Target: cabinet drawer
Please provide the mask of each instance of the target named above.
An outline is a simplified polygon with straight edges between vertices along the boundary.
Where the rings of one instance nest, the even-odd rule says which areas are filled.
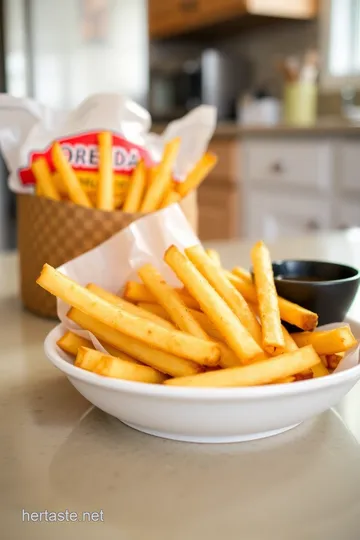
[[[343,230],[353,227],[360,227],[360,197],[359,200],[351,200],[343,199],[341,200],[337,199],[334,205],[334,222],[335,228]]]
[[[360,159],[359,155],[360,151],[360,140],[353,140],[351,141],[344,141],[339,144],[339,169],[340,173],[339,180],[340,185],[339,187],[349,191],[356,191],[360,192],[360,186],[359,167]]]
[[[238,144],[236,140],[216,138],[209,143],[209,151],[217,155],[218,161],[210,176],[213,179],[224,181],[236,182],[238,175]]]
[[[323,190],[328,188],[332,181],[332,146],[329,142],[315,141],[305,141],[297,139],[289,141],[279,140],[271,141],[266,139],[247,142],[245,150],[246,168],[246,175],[249,182],[256,182],[270,184],[302,186]]]
[[[320,196],[315,197],[310,195],[298,196],[294,196],[280,193],[272,194],[264,190],[254,190],[250,195],[247,211],[247,230],[248,236],[252,239],[256,239],[273,240],[282,236],[299,236],[305,234],[327,229],[330,227],[331,219],[331,204]]]
[[[238,194],[236,189],[229,186],[225,188],[223,187],[210,187],[205,185],[200,187],[198,194],[199,208],[199,236],[202,241],[208,240],[233,238],[239,236],[239,231],[237,226],[238,222]]]

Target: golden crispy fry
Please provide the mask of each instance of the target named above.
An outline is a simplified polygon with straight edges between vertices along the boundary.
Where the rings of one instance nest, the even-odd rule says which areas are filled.
[[[257,242],[251,250],[251,255],[254,271],[255,281],[255,285],[258,301],[259,311],[262,327],[262,338],[263,348],[269,353],[273,355],[275,351],[283,352],[285,347],[284,338],[281,327],[281,321],[277,294],[274,282],[273,273],[270,254],[263,242]]]
[[[37,194],[58,201],[62,200],[61,199],[60,195],[53,181],[53,176],[49,169],[46,159],[41,157],[32,163],[31,168],[36,180],[36,190]]]
[[[330,370],[335,370],[338,366],[341,360],[343,359],[344,353],[340,353],[336,354],[326,355],[326,361],[327,365]]]
[[[246,270],[241,267],[235,267],[232,271],[233,274],[238,277],[250,283],[252,283],[252,277],[250,272]]]
[[[313,367],[309,370],[311,373],[307,375],[306,373],[298,374],[304,378],[320,377],[329,374],[328,370],[324,366],[321,361],[321,359],[319,356],[319,363]],[[290,352],[298,350],[298,346],[293,338],[283,325],[282,328],[285,344],[285,352]]]
[[[70,200],[74,203],[90,208],[93,207],[88,196],[82,188],[79,180],[67,159],[66,158],[59,143],[55,142],[52,148],[52,156],[53,162],[58,172],[60,173],[62,181],[66,188]]]
[[[176,138],[166,144],[162,160],[159,165],[159,169],[157,175],[153,179],[144,197],[144,199],[140,207],[141,212],[146,213],[154,211],[160,208],[161,202],[163,199],[172,180],[172,169],[180,147],[180,138]]]
[[[79,348],[84,347],[94,349],[92,342],[70,331],[68,331],[58,340],[57,345],[63,350],[69,354],[76,356]],[[124,360],[138,364],[139,362],[130,356],[122,352],[111,345],[103,342],[99,340],[101,344],[110,355],[120,358]]]
[[[296,374],[314,366],[318,363],[319,359],[312,346],[308,346],[301,349],[259,362],[245,366],[204,373],[193,376],[170,379],[163,384],[178,386],[209,387],[220,387],[253,386],[267,384]]]
[[[216,250],[212,249],[205,249],[206,253],[208,256],[212,261],[215,264],[219,267],[221,267],[221,261],[219,253]]]
[[[84,338],[70,331],[68,331],[57,341],[57,345],[65,352],[74,356],[77,354],[79,347],[94,348],[91,341]]]
[[[93,333],[96,337],[104,342],[104,347],[107,348],[105,344],[110,344],[140,361],[162,372],[174,377],[185,376],[201,372],[202,370],[201,366],[193,362],[152,348],[109,327],[77,309],[71,308],[67,315],[68,318],[84,329]]]
[[[207,153],[203,155],[190,172],[187,177],[184,181],[178,184],[178,191],[181,197],[185,197],[189,192],[197,188],[200,184],[211,171],[215,166],[217,162],[217,157],[213,154]]]
[[[172,204],[174,204],[180,202],[181,198],[181,195],[178,193],[172,190],[170,190],[166,195],[163,200],[161,204],[160,208],[164,208]]]
[[[172,329],[175,327],[171,323],[164,321],[163,318],[159,317],[154,314],[135,305],[127,301],[122,298],[107,291],[97,285],[91,283],[86,286],[86,288],[105,300],[110,303],[119,306],[130,314],[150,320],[165,328]]]
[[[185,253],[198,270],[215,290],[222,299],[232,311],[254,339],[258,345],[262,345],[262,332],[260,324],[250,309],[247,303],[243,297],[224,275],[221,268],[209,258],[201,245],[197,245],[189,248],[185,249]]]
[[[223,336],[226,342],[243,363],[253,362],[263,355],[263,351],[246,329],[227,305],[185,255],[180,252],[175,246],[171,246],[165,253],[164,259],[183,283],[192,296],[198,301],[202,309]]]
[[[97,189],[97,208],[102,210],[113,211],[115,207],[114,194],[114,185],[112,159],[112,134],[109,132],[102,132],[98,134],[99,158],[99,179]]]
[[[294,376],[289,376],[284,378],[273,382],[272,384],[285,384],[294,382],[296,379],[296,377]]]
[[[328,370],[321,361],[319,363],[311,368],[312,373],[314,378],[316,378],[324,376],[329,375],[329,371]]]
[[[145,285],[138,283],[134,281],[128,281],[125,285],[124,292],[123,294],[124,298],[130,302],[157,303],[156,299],[152,293],[147,289]],[[186,306],[193,309],[200,309],[198,302],[185,291],[181,288],[174,288],[178,292]]]
[[[206,333],[194,317],[183,301],[179,293],[170,286],[166,282],[156,268],[150,264],[147,264],[138,270],[138,274],[148,289],[170,316],[172,321],[176,324],[179,329],[192,335],[206,340],[208,337]]]
[[[76,308],[117,330],[129,336],[140,340],[155,348],[186,358],[205,365],[216,365],[220,357],[220,351],[216,343],[199,339],[180,331],[167,329],[153,322],[130,314],[119,307],[109,303],[67,277],[48,265],[44,265],[37,283],[49,292]]]
[[[80,367],[85,370],[90,371],[94,371],[97,366],[102,358],[102,354],[97,351],[93,349],[87,348],[83,346],[80,346],[77,352],[75,362],[75,366]],[[91,351],[95,354],[89,354],[85,355],[86,351]]]
[[[317,326],[318,320],[318,315],[300,306],[278,296],[278,303],[280,312],[280,316],[282,320],[287,322],[304,330],[312,330]],[[244,297],[249,302],[255,304],[257,303],[257,298],[255,286],[233,274],[226,274],[228,278]]]
[[[357,341],[348,326],[343,326],[332,330],[309,332],[304,332],[292,334],[292,337],[299,347],[303,347],[307,345],[313,345],[314,348],[319,355],[330,355],[340,353],[348,350],[356,345]]]
[[[206,314],[194,309],[188,308],[193,316],[197,321],[206,333],[208,335],[212,338],[219,341],[223,341],[223,337],[213,324],[209,319]],[[139,303],[137,306],[159,316],[166,320],[170,321],[171,319],[169,315],[163,307],[158,304],[143,303]]]
[[[88,370],[89,369],[100,375],[109,377],[147,383],[160,384],[167,378],[164,374],[148,366],[140,365],[115,357],[84,347],[80,347],[78,354],[78,358],[80,355],[80,360],[75,363],[80,367],[86,365]],[[93,366],[92,368],[88,367]]]
[[[146,185],[146,173],[144,161],[140,160],[137,165],[133,173],[128,191],[123,207],[123,211],[126,212],[133,213],[138,212],[142,201]]]

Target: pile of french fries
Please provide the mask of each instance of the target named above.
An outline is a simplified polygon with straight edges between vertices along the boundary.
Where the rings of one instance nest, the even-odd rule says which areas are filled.
[[[280,297],[276,293],[269,251],[262,241],[253,246],[251,253],[254,275],[254,281],[247,271],[238,267],[230,271],[224,269],[217,253],[196,245],[181,251],[173,245],[164,253],[164,260],[184,286],[175,289],[165,281],[157,268],[147,263],[137,271],[141,282],[128,281],[121,298],[92,283],[82,287],[50,266],[45,265],[36,283],[71,306],[67,316],[71,321],[96,336],[109,354],[95,350],[92,342],[67,331],[57,344],[61,349],[74,357],[76,366],[103,376],[147,383],[195,387],[229,387],[292,383],[301,380],[329,375],[337,366],[346,351],[358,343],[347,325],[328,331],[314,331],[318,321],[318,315]],[[303,331],[290,335],[283,325],[282,320],[294,325]]]
[[[206,152],[182,182],[175,181],[173,177],[173,167],[180,148],[180,138],[174,139],[166,144],[161,162],[153,167],[146,167],[143,159],[138,162],[131,176],[122,175],[122,189],[118,189],[112,165],[112,134],[108,132],[100,132],[98,136],[99,158],[99,175],[95,191],[81,182],[81,179],[71,166],[64,153],[58,141],[54,143],[51,150],[51,156],[56,171],[52,173],[45,158],[41,157],[33,162],[31,168],[36,181],[36,194],[58,201],[65,200],[90,208],[95,208],[107,211],[121,210],[128,213],[149,213],[179,202],[193,190],[197,188],[217,163],[217,156]]]

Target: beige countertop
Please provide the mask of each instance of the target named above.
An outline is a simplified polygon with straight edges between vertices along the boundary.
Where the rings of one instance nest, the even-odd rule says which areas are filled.
[[[1,343],[0,410],[1,439],[0,448],[0,537],[5,540],[91,540],[119,538],[125,540],[240,540],[355,540],[359,538],[360,492],[360,385],[356,386],[337,407],[285,434],[265,440],[231,445],[195,445],[164,440],[136,432],[89,405],[60,372],[47,361],[43,352],[43,339],[55,323],[37,318],[23,311],[18,296],[16,255],[0,255],[0,339]],[[333,260],[360,266],[360,230],[278,241],[272,247],[273,258],[295,257]],[[23,511],[28,512],[102,512],[103,521],[88,523],[22,521]],[[248,264],[249,242],[226,242],[213,244],[221,253],[225,265]],[[351,315],[360,321],[360,293],[351,310]]]
[[[313,126],[290,126],[282,124],[271,126],[243,126],[239,125],[234,122],[219,122],[214,135],[216,137],[230,137],[275,136],[287,135],[300,136],[360,136],[360,124],[351,124],[343,122],[328,121],[322,122],[321,121]]]
[[[321,120],[316,124],[312,126],[291,126],[282,124],[271,126],[244,126],[240,125],[235,122],[218,122],[214,135],[214,137],[235,138],[233,137],[272,136],[291,135],[298,136],[360,136],[360,124],[346,122],[341,120],[330,119],[328,120]],[[155,123],[152,127],[153,131],[160,133],[165,129],[166,125]]]

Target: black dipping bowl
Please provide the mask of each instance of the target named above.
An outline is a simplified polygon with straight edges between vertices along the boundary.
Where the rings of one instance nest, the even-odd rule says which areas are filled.
[[[273,261],[273,269],[276,288],[279,295],[312,311],[319,315],[319,326],[330,323],[343,321],[359,287],[360,275],[359,269],[335,263],[316,261],[294,260]],[[289,325],[285,325],[292,331],[300,330]]]

